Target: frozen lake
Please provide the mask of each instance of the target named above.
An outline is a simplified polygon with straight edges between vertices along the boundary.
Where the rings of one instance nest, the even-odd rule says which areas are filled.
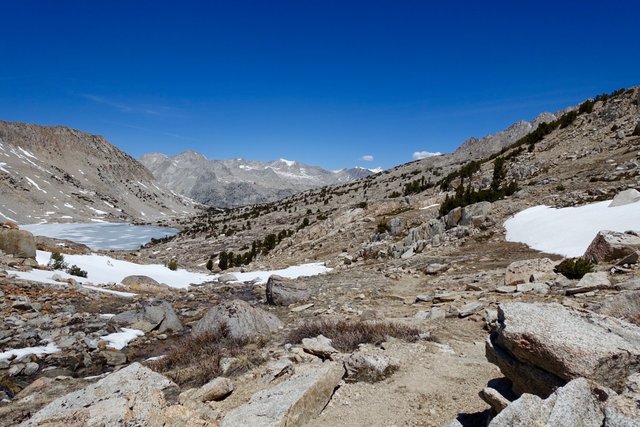
[[[177,234],[177,230],[172,228],[153,226],[141,226],[122,223],[88,223],[66,224],[53,224],[46,223],[38,224],[21,225],[20,228],[37,235],[68,240],[84,244],[93,249],[114,250],[128,250],[135,249],[147,243],[153,238],[161,238]]]

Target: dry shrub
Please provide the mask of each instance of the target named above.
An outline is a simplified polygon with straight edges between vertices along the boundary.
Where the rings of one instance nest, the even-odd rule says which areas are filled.
[[[166,356],[158,360],[148,362],[148,366],[152,369],[163,374],[181,386],[200,386],[221,375],[220,360],[226,357],[237,357],[242,363],[236,364],[233,372],[227,372],[227,375],[241,373],[262,362],[258,352],[261,343],[255,340],[234,338],[230,334],[227,325],[222,325],[216,329],[196,335],[188,335],[179,340],[169,351]]]
[[[322,320],[320,321],[306,323],[290,332],[287,338],[287,342],[292,343],[300,343],[303,338],[311,338],[321,335],[331,339],[334,348],[343,352],[350,352],[356,350],[360,344],[366,343],[379,344],[387,340],[391,337],[413,342],[419,339],[420,330],[409,326],[398,324],[377,322],[373,323],[358,321],[336,321]]]

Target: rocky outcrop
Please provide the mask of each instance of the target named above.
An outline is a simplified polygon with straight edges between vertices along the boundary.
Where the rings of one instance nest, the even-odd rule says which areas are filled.
[[[237,338],[251,338],[259,336],[268,335],[279,329],[283,324],[276,316],[263,310],[253,307],[247,302],[240,300],[232,300],[234,301],[225,302],[210,309],[204,317],[198,322],[194,328],[194,333],[199,334],[211,330],[217,330],[225,325],[228,327],[230,335]]]
[[[624,233],[612,231],[600,231],[591,243],[585,252],[584,258],[597,262],[614,261],[629,255],[640,250],[640,234],[637,232],[626,232]]]
[[[31,258],[35,259],[36,255],[36,242],[34,237],[29,231],[12,228],[0,228],[0,251],[18,258]]]
[[[370,345],[362,345],[358,350],[350,355],[345,361],[345,365],[348,381],[364,381],[372,383],[380,381],[388,377],[400,368],[400,361],[385,354],[383,350]]]
[[[304,302],[310,297],[310,292],[306,284],[298,280],[293,280],[277,275],[273,275],[268,278],[266,289],[266,295],[267,303],[272,305],[287,306],[291,304],[295,304]]]
[[[546,397],[558,387],[575,378],[585,377],[617,391],[621,390],[628,376],[640,368],[640,328],[625,322],[595,313],[570,310],[560,304],[520,303],[507,303],[499,306],[497,326],[487,341],[487,358],[499,367],[513,383],[515,392],[530,393]]]
[[[150,370],[137,363],[129,366],[107,376],[96,383],[57,399],[46,406],[21,425],[25,427],[44,425],[55,426],[86,425],[90,426],[105,425],[164,425],[164,412],[169,404],[176,400],[179,388],[174,383],[165,377]]]
[[[334,362],[326,362],[322,364],[312,365],[272,388],[260,391],[253,395],[247,403],[235,409],[226,415],[221,423],[221,427],[239,427],[259,425],[264,426],[302,426],[318,415],[326,405],[344,375],[344,369],[341,364]]]

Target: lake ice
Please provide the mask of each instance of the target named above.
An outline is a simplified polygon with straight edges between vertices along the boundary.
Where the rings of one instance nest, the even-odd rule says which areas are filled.
[[[177,230],[173,228],[154,226],[142,226],[123,223],[90,223],[58,224],[44,223],[38,224],[21,225],[20,228],[37,235],[68,240],[86,245],[93,249],[114,250],[130,250],[135,249],[148,242],[153,238],[157,239],[177,234]]]

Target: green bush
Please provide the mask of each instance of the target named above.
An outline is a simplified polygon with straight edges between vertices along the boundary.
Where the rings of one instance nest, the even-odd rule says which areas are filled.
[[[83,270],[79,267],[77,265],[73,265],[67,269],[66,272],[71,275],[86,278],[88,275],[87,271]]]
[[[176,271],[178,267],[177,262],[178,261],[174,258],[167,262],[167,268],[168,268],[173,271]]]
[[[563,275],[569,279],[581,279],[584,275],[593,271],[594,265],[592,261],[582,258],[575,258],[573,259],[566,259],[556,266],[554,270],[555,272]]]
[[[64,260],[64,256],[61,253],[57,252],[53,252],[50,257],[49,264],[50,267],[55,270],[63,270],[67,268],[67,265]]]
[[[377,232],[380,233],[386,233],[388,230],[388,225],[386,221],[387,220],[383,220],[377,224]]]

